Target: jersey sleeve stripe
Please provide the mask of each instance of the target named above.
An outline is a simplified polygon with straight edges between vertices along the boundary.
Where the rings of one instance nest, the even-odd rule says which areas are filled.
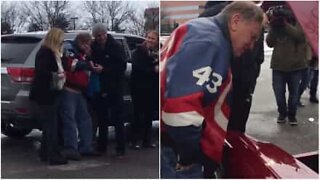
[[[202,115],[195,111],[186,112],[176,113],[169,113],[162,111],[162,119],[165,124],[170,126],[177,127],[181,127],[193,125],[194,126],[199,127],[202,125],[204,118]]]

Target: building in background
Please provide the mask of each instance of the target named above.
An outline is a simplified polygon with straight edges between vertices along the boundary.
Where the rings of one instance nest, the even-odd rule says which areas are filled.
[[[162,1],[160,2],[161,12],[161,33],[171,33],[173,29],[174,29],[179,25],[191,19],[196,18],[198,17],[201,12],[203,12],[206,2],[206,1]]]
[[[146,31],[153,30],[157,30],[155,31],[159,32],[159,8],[148,8],[144,10],[146,11],[144,13],[145,21],[145,29]]]

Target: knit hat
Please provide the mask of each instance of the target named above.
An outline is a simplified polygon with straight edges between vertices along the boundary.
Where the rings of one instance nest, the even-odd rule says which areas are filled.
[[[94,25],[92,31],[92,35],[95,36],[102,32],[107,32],[107,28],[105,24],[102,23],[98,23]]]

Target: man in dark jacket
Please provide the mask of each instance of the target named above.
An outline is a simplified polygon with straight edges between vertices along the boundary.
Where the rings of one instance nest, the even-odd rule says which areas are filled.
[[[100,82],[101,92],[97,100],[98,122],[99,131],[98,144],[97,149],[101,152],[105,152],[107,148],[107,139],[108,133],[107,124],[110,123],[111,121],[106,122],[105,118],[108,118],[108,110],[110,110],[110,117],[113,123],[115,127],[116,135],[116,155],[120,157],[125,154],[125,137],[124,124],[122,115],[123,103],[123,82],[124,72],[126,68],[126,63],[124,57],[125,53],[121,47],[111,35],[107,33],[107,27],[103,24],[99,23],[94,26],[92,32],[93,36],[95,37],[95,41],[92,45],[92,58],[94,62],[102,65],[103,69],[100,75]]]

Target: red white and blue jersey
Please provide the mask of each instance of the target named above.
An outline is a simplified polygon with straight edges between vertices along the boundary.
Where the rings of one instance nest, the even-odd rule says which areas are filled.
[[[232,82],[231,65],[232,51],[227,29],[222,17],[216,16],[215,17],[194,19],[178,27],[171,35],[161,50],[160,70],[161,80],[161,115],[162,125],[161,129],[162,133],[166,133],[174,143],[179,156],[186,157],[187,161],[196,161],[200,155],[201,152],[211,159],[217,162],[221,161],[223,147],[225,135],[225,130],[216,121],[226,123],[230,112],[230,106],[228,102]]]

